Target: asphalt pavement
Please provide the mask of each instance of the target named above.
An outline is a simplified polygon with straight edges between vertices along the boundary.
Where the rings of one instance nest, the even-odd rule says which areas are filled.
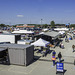
[[[50,53],[45,56],[47,57],[42,57],[42,54],[34,52],[34,54],[36,57],[35,56],[36,60],[33,60],[35,61],[26,67],[25,66],[13,65],[6,65],[0,64],[0,75],[63,75],[63,74],[56,74],[56,66],[57,65],[53,66],[53,62],[51,60],[52,55],[52,51],[55,50],[56,52],[56,58],[59,52],[61,52],[62,56],[62,63],[64,63],[64,74],[65,75],[75,75],[75,67],[74,62],[75,56],[75,52],[73,52],[72,45],[75,44],[75,39],[71,40],[69,40],[69,43],[65,42],[65,38],[62,38],[63,41],[61,42],[64,44],[65,48],[63,49],[62,49],[58,46],[54,48],[50,48]],[[57,62],[60,60],[56,59],[56,63]]]

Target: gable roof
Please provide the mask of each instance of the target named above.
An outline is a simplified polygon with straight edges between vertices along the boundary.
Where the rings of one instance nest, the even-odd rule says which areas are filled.
[[[41,39],[39,39],[33,43],[31,43],[31,45],[38,46],[42,46],[46,47],[47,44],[49,44],[49,42],[44,40],[40,38]]]

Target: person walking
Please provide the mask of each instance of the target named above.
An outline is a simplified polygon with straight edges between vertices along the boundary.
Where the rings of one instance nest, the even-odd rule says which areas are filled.
[[[52,56],[53,66],[55,66],[55,62],[56,58],[55,56]]]
[[[63,43],[60,43],[60,48],[64,49],[64,47]]]
[[[61,62],[61,58],[62,58],[61,52],[58,53],[59,62]]]
[[[73,51],[74,53],[74,50],[75,46],[73,45],[72,44]]]
[[[53,62],[53,67],[55,64],[56,57],[55,56],[56,54],[55,49],[52,53],[52,59],[51,59]]]

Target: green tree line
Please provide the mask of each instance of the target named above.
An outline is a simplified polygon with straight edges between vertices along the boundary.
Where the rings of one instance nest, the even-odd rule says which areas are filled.
[[[39,24],[27,24],[30,25],[34,25],[36,27],[42,28],[46,28],[50,27],[51,28],[55,28],[57,26],[67,26],[64,24],[55,24],[55,22],[53,21],[51,21],[50,24],[41,24],[43,25]],[[0,27],[10,27],[10,25],[0,24]],[[75,24],[72,24],[68,27],[70,28],[74,27],[75,29]],[[17,25],[13,25],[11,26],[16,27],[18,25],[24,25],[22,24],[15,24]]]

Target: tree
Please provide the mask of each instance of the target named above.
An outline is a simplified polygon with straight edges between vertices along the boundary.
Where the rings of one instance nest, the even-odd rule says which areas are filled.
[[[4,24],[0,24],[0,27],[6,27],[6,25]]]
[[[75,24],[71,24],[70,27],[70,28],[74,27],[75,29]]]
[[[53,21],[51,21],[51,28],[55,27],[55,22]]]
[[[49,25],[45,24],[43,26],[44,28],[48,28],[46,27]]]

